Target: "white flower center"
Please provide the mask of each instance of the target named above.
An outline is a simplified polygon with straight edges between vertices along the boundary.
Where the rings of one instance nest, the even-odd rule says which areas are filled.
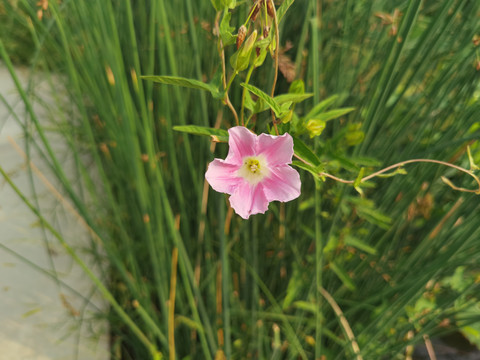
[[[243,178],[247,181],[252,185],[255,185],[262,181],[270,172],[267,165],[266,159],[262,156],[254,156],[250,157],[246,157],[243,159],[243,163],[239,170],[237,171],[237,175]]]

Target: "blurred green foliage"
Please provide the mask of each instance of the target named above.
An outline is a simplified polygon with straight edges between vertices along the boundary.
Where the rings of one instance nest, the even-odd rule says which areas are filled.
[[[28,63],[32,69],[63,75],[72,107],[64,106],[65,118],[56,120],[75,157],[83,188],[79,192],[63,174],[55,154],[47,152],[42,125],[32,116],[26,131],[63,183],[64,191],[102,242],[102,250],[91,249],[115,298],[166,358],[171,352],[169,329],[174,328],[177,359],[249,358],[309,359],[321,353],[328,359],[359,359],[337,312],[321,293],[320,284],[335,300],[352,330],[364,359],[403,359],[407,345],[422,342],[424,333],[432,336],[462,327],[469,333],[478,325],[478,310],[480,247],[478,223],[479,203],[477,195],[454,191],[439,179],[442,174],[459,186],[474,189],[475,183],[466,175],[430,163],[405,166],[406,174],[364,183],[361,197],[352,186],[326,179],[322,183],[305,170],[300,200],[286,204],[271,204],[269,212],[245,221],[229,212],[226,197],[205,188],[204,173],[209,160],[226,155],[226,144],[217,144],[213,155],[208,139],[175,132],[173,126],[193,125],[226,128],[235,122],[228,109],[204,91],[155,84],[139,79],[143,74],[180,76],[208,83],[215,77],[219,62],[214,27],[220,20],[209,1],[50,1],[39,19],[42,2],[1,0],[0,37],[13,60]],[[473,159],[479,159],[478,44],[471,40],[480,33],[478,18],[480,3],[466,0],[419,1],[298,1],[292,2],[280,25],[281,73],[276,93],[288,93],[290,76],[303,81],[312,98],[296,104],[291,120],[279,125],[280,131],[288,131],[302,119],[315,120],[314,109],[325,100],[334,108],[356,109],[327,122],[320,135],[319,124],[305,125],[315,139],[305,133],[295,144],[314,143],[312,158],[318,158],[327,173],[352,180],[399,161],[415,158],[441,159],[469,168],[467,145],[471,145]],[[140,339],[113,311],[110,315],[113,359],[143,359],[151,356]],[[268,90],[273,80],[273,61],[268,55],[260,69],[252,74],[250,85]],[[179,250],[174,322],[169,318],[172,275],[172,251]],[[238,29],[248,14],[250,4],[232,2],[230,26]],[[229,99],[240,108],[245,75],[241,72],[232,85]],[[269,113],[256,113],[250,121],[258,132],[269,131]],[[235,49],[226,49],[229,58]]]

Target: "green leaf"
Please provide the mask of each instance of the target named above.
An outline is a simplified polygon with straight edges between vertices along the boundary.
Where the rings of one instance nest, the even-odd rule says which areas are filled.
[[[285,94],[279,95],[274,98],[277,102],[278,104],[282,104],[288,102],[294,103],[298,103],[303,101],[313,96],[313,93],[305,93],[301,94],[297,93],[289,93]]]
[[[337,95],[333,95],[314,106],[310,112],[304,117],[305,122],[306,121],[314,117],[323,111],[331,105],[337,100],[339,96]]]
[[[298,79],[296,80],[295,80],[290,84],[288,93],[293,94],[304,94],[305,92],[305,85],[302,79]]]
[[[378,210],[374,209],[373,207],[361,205],[357,205],[356,210],[359,217],[364,219],[372,224],[376,225],[383,229],[388,230],[392,221],[392,219],[382,213]]]
[[[223,1],[221,0],[211,0],[211,2],[213,6],[217,12],[222,10],[223,8]]]
[[[211,136],[214,141],[221,142],[228,142],[228,136],[229,138],[228,131],[222,129],[218,129],[199,126],[189,125],[182,126],[173,126],[173,130],[192,134],[196,135]]]
[[[360,186],[362,182],[362,178],[364,177],[365,170],[366,169],[362,167],[360,170],[358,175],[353,184],[354,187],[357,191],[362,197],[364,195],[363,191]]]
[[[354,247],[367,253],[374,255],[378,252],[377,251],[376,249],[366,244],[357,238],[350,236],[346,236],[344,239],[344,243],[349,246]]]
[[[291,305],[295,308],[316,314],[320,311],[318,311],[319,306],[315,304],[310,302],[304,301],[298,300],[300,301],[296,301]]]
[[[180,77],[174,76],[158,76],[149,75],[145,76],[141,76],[142,79],[159,83],[179,86],[196,89],[208,91],[212,93],[215,98],[222,97],[222,93],[213,85],[209,83],[205,83],[199,80]]]
[[[235,29],[236,28],[230,26],[231,15],[232,15],[230,12],[226,11],[225,12],[219,27],[221,39],[224,46],[230,45],[235,43],[236,42],[236,38],[232,33]]]
[[[282,110],[280,106],[276,101],[276,100],[261,90],[254,86],[249,84],[243,83],[240,85],[244,87],[252,93],[257,96],[265,102],[274,112],[277,117],[281,117],[282,111]]]
[[[480,170],[480,168],[479,166],[475,164],[474,160],[471,154],[470,146],[467,146],[467,152],[469,160],[470,166],[470,170],[474,171],[475,170]]]
[[[370,167],[377,167],[382,165],[382,162],[374,158],[370,157],[367,157],[360,156],[356,157],[350,157],[350,160],[354,163],[361,166]]]
[[[392,177],[398,174],[402,175],[406,175],[407,173],[407,172],[403,167],[399,167],[394,171],[389,173],[385,173],[377,175],[376,176],[376,177],[383,178],[387,178]]]
[[[349,290],[354,291],[356,288],[354,283],[350,276],[348,274],[338,263],[334,262],[330,262],[329,266],[342,282]]]
[[[293,4],[294,0],[284,0],[280,7],[277,10],[277,19],[278,23],[280,23],[289,7]]]
[[[310,165],[304,163],[300,161],[292,161],[292,165],[301,169],[305,170],[309,172],[315,177],[322,180],[322,177],[318,174],[323,170],[318,167],[314,167]]]
[[[300,271],[296,268],[294,268],[293,273],[289,281],[283,303],[282,308],[285,309],[289,307],[298,295],[301,289],[301,275]]]
[[[312,166],[317,167],[321,164],[320,160],[314,152],[301,140],[299,138],[293,137],[294,147],[294,154],[311,164]]]
[[[347,132],[345,136],[345,140],[348,146],[352,146],[356,145],[360,143],[364,140],[365,136],[364,132],[361,129],[361,123],[352,123],[347,125]]]
[[[220,66],[219,66],[217,70],[211,80],[209,84],[211,86],[216,89],[223,89],[223,73]],[[214,98],[219,100],[224,98],[224,94],[225,95],[223,90],[211,94]]]
[[[230,9],[234,9],[236,6],[236,0],[223,0],[224,5]]]
[[[316,120],[327,121],[328,121],[342,116],[356,109],[353,107],[349,107],[347,108],[341,108],[332,110],[322,113],[318,114],[312,117]]]

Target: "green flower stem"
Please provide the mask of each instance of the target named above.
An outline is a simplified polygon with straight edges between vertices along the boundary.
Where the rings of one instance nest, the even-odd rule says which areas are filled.
[[[241,124],[242,126],[246,126],[244,122],[244,109],[245,101],[247,90],[244,86],[243,88],[241,106],[241,110],[240,114],[241,118]],[[246,76],[245,83],[246,84],[248,84],[254,69],[256,68],[252,65],[251,65]]]

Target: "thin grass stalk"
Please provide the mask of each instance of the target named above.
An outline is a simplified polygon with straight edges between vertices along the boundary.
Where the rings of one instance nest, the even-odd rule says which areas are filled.
[[[22,201],[38,218],[41,223],[59,242],[95,285],[102,296],[112,307],[124,322],[145,346],[147,348],[154,359],[160,359],[162,355],[153,343],[152,344],[145,335],[118,303],[113,295],[103,284],[84,262],[78,256],[74,249],[70,247],[66,241],[31,203],[16,186],[1,166],[0,169],[0,173],[7,182]]]
[[[238,262],[243,265],[250,274],[253,280],[256,282],[260,289],[271,303],[273,311],[279,314],[282,321],[287,338],[291,346],[293,348],[289,350],[294,354],[305,360],[308,359],[307,355],[301,344],[297,335],[289,321],[287,317],[282,313],[281,307],[268,287],[261,279],[259,275],[254,270],[252,266],[245,261],[241,256],[234,252],[231,253],[232,258]]]
[[[201,55],[203,48],[201,48],[199,44],[198,37],[194,20],[192,2],[189,0],[185,0],[185,3],[187,12],[187,16],[189,27],[189,32],[192,44],[192,51],[194,55],[195,53],[194,59],[195,65],[195,75],[197,79],[202,80]],[[209,125],[209,121],[206,96],[205,92],[200,92],[198,95],[200,99],[200,110],[202,122],[201,121],[202,125],[207,126]]]
[[[207,358],[212,358],[210,353],[216,353],[216,347],[212,330],[209,318],[205,309],[204,304],[197,285],[196,285],[194,273],[189,257],[182,239],[178,231],[175,226],[175,220],[168,199],[163,180],[159,175],[158,180],[159,188],[163,202],[163,206],[165,213],[165,220],[175,246],[178,247],[179,255],[179,265],[181,276],[188,280],[184,284],[184,289],[195,321],[202,325],[205,330],[198,333],[204,354]]]
[[[229,234],[225,226],[224,229],[219,229],[220,237],[221,267],[221,274],[222,278],[221,283],[222,293],[223,325],[224,343],[225,355],[227,359],[231,359],[232,353],[231,335],[232,333],[231,329],[230,306],[230,287],[231,279],[229,271],[228,243],[227,245],[228,238],[227,234]],[[220,224],[225,223],[225,208],[223,202],[223,198],[219,196],[219,207],[218,205],[219,221]]]
[[[376,91],[372,101],[368,107],[368,112],[365,121],[365,139],[361,146],[356,149],[363,150],[366,144],[370,143],[374,132],[377,128],[378,115],[379,107],[385,104],[388,95],[393,85],[393,82],[395,70],[399,62],[402,51],[420,10],[422,4],[422,0],[410,0],[398,34],[397,38],[391,41],[391,46],[388,52],[389,54],[382,70],[381,77],[376,87]],[[400,42],[395,40],[400,39]]]
[[[168,318],[169,328],[168,336],[169,360],[176,360],[175,343],[175,321],[174,321],[176,294],[177,272],[178,253],[178,249],[174,248],[172,252],[171,278],[170,283],[170,289]]]
[[[323,250],[324,246],[322,233],[321,218],[321,195],[320,191],[321,187],[319,180],[315,179],[314,201],[315,201],[314,219],[315,227],[315,295],[317,310],[315,317],[315,358],[320,359],[322,355],[322,307],[322,299],[321,290],[323,287]],[[322,25],[321,10],[322,5],[321,1],[315,0],[313,8],[313,12],[314,16],[311,21],[312,29],[311,47],[312,49],[312,69],[314,102],[318,104],[320,97],[320,79],[319,72],[321,65],[319,58],[319,54],[321,50],[320,30]],[[318,138],[316,138],[314,144],[315,151],[318,151],[319,145]]]

